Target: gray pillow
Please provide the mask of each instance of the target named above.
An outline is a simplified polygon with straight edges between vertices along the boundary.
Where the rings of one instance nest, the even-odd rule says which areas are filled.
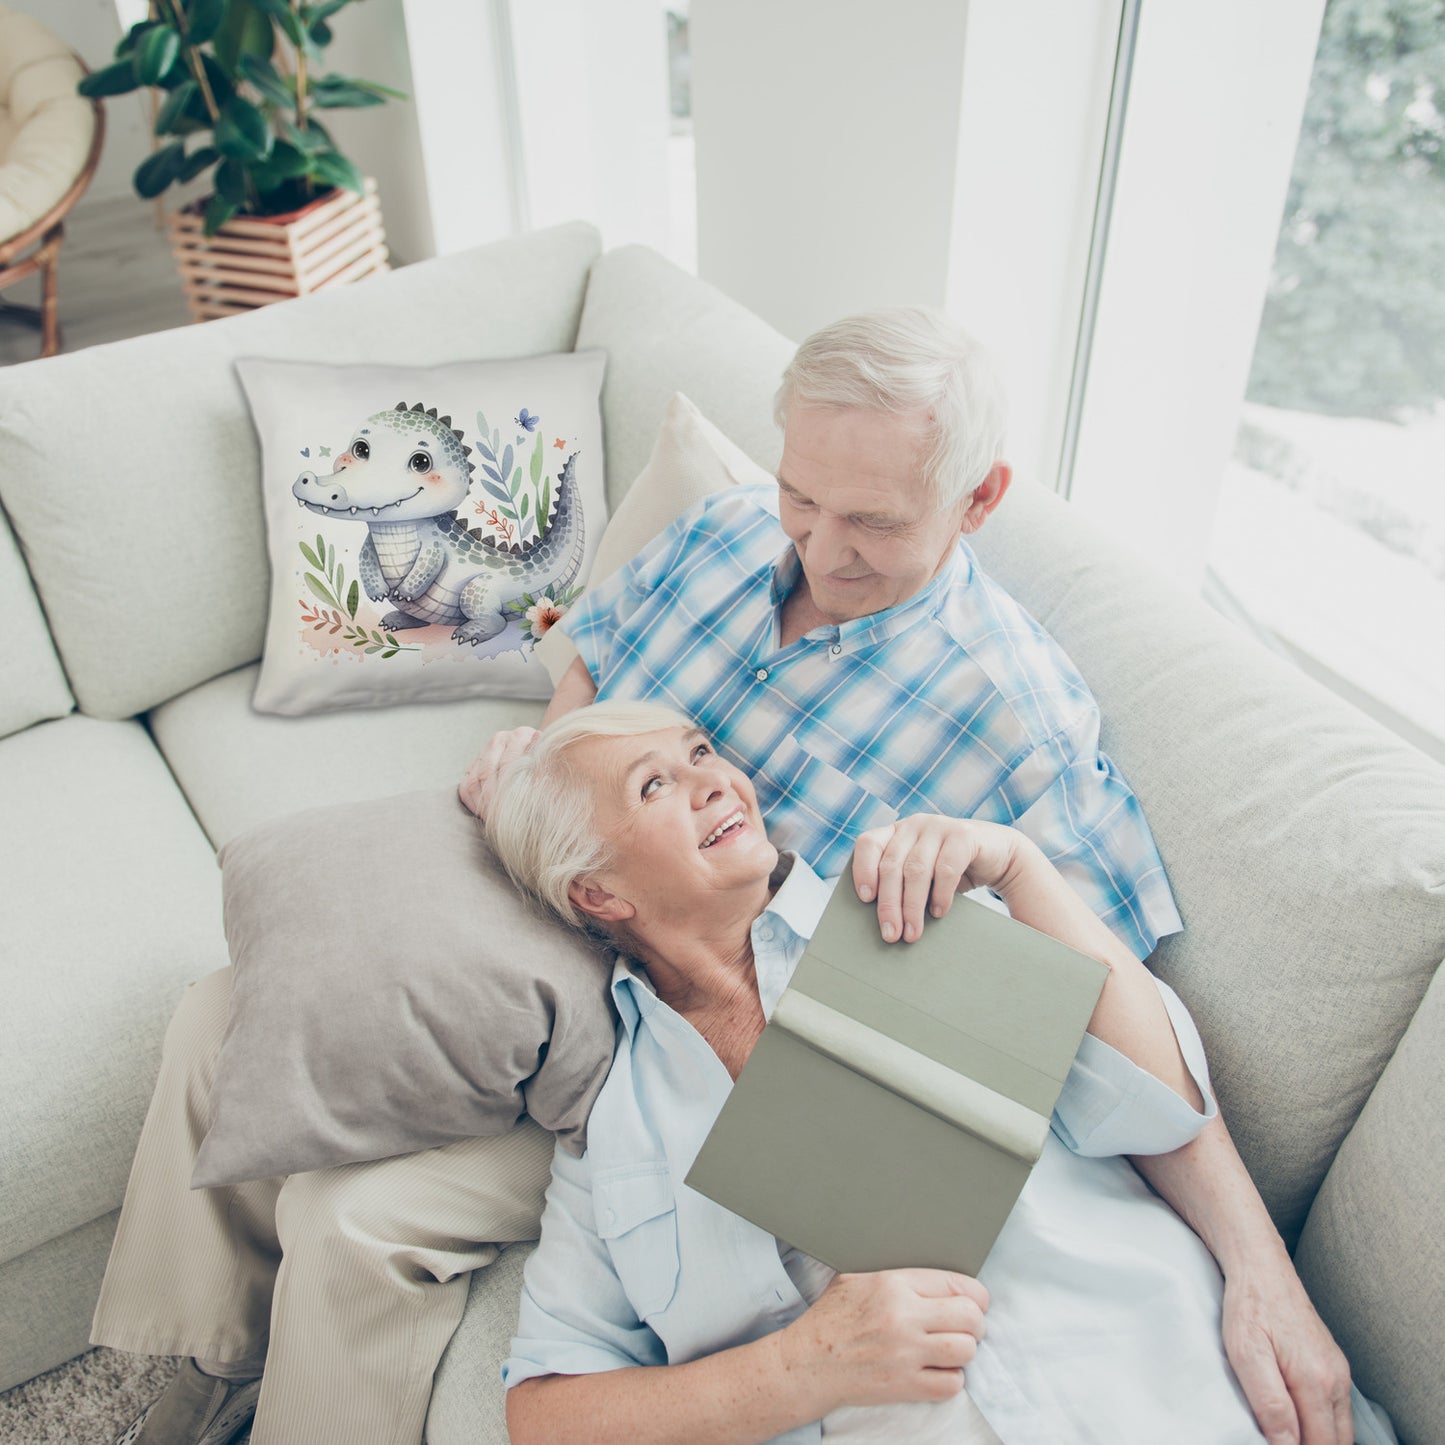
[[[471,816],[448,789],[297,813],[246,832],[221,848],[225,927],[235,971],[230,1018],[210,1099],[210,1123],[192,1179],[193,1188],[219,1185],[371,1160],[505,1131],[525,1112],[580,1152],[588,1112],[611,1062],[615,1023],[609,992],[611,957],[578,933],[523,904]]]

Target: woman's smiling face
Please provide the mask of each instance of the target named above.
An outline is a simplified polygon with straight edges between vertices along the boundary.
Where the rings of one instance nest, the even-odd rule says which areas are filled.
[[[751,898],[777,864],[777,850],[768,842],[753,786],[745,774],[717,754],[702,730],[678,728],[632,736],[589,738],[569,748],[569,762],[576,775],[590,787],[595,803],[595,825],[610,851],[610,862],[592,881],[625,902],[640,923],[679,916],[724,894]]]

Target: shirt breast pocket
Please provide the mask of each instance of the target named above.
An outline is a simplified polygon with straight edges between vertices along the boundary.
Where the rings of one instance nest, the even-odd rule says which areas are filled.
[[[594,1206],[599,1237],[605,1241],[624,1291],[642,1320],[647,1320],[669,1307],[676,1293],[679,1275],[679,1256],[676,1199],[666,1162],[610,1170],[594,1179]]]
[[[895,809],[803,746],[795,734],[786,736],[773,750],[760,772],[772,784],[773,796],[768,799],[769,838],[779,847],[798,850],[823,877],[839,872],[851,852],[853,839],[865,831],[897,821]]]

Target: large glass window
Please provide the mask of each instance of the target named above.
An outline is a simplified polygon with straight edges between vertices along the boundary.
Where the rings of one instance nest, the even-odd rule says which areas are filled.
[[[1445,0],[1329,0],[1237,438],[1219,501],[1210,557],[1212,595],[1313,672],[1429,751],[1445,757],[1445,144]]]

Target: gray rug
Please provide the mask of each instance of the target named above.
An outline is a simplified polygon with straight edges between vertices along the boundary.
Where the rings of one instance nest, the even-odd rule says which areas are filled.
[[[179,1362],[168,1358],[131,1355],[98,1348],[0,1395],[0,1445],[109,1445],[131,1419],[166,1387]]]

